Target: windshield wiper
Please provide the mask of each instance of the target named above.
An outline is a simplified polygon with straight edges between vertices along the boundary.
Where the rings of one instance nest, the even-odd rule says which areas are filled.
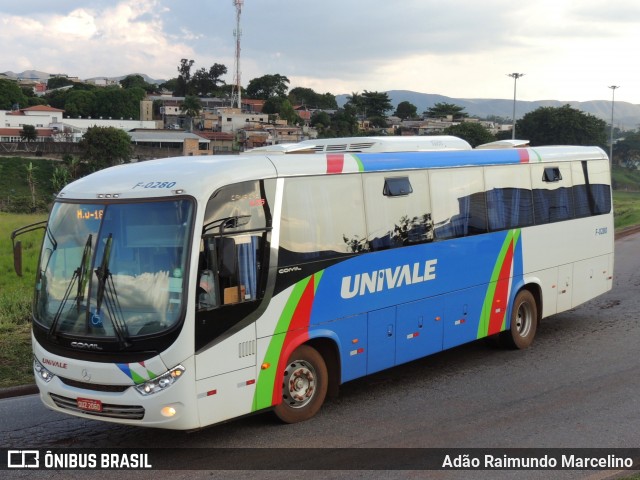
[[[121,347],[124,348],[131,346],[129,339],[129,334],[113,280],[112,275],[108,267],[111,253],[113,239],[111,232],[106,241],[102,258],[100,265],[95,271],[98,281],[98,289],[96,293],[96,314],[99,318],[103,300],[104,302],[116,336]]]
[[[84,298],[84,294],[88,278],[87,274],[90,270],[91,255],[92,249],[92,234],[89,234],[86,242],[80,264],[74,271],[71,279],[66,289],[65,293],[57,310],[52,323],[47,334],[51,337],[55,335],[58,324],[70,295],[74,284],[77,280],[78,284],[76,294],[76,306],[79,315],[81,304]]]

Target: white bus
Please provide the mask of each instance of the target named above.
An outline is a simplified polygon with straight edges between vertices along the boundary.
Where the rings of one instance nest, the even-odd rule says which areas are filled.
[[[415,152],[343,153],[179,157],[117,166],[94,173],[65,187],[56,198],[46,227],[36,281],[33,314],[34,371],[42,402],[49,408],[72,415],[132,425],[178,429],[194,429],[270,408],[286,423],[310,419],[342,383],[477,339],[491,337],[517,348],[529,347],[541,319],[572,308],[612,288],[614,240],[610,171],[607,155],[598,147],[555,147],[441,150]]]

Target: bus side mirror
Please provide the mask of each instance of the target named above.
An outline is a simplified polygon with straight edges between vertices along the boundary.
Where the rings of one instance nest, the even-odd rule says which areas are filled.
[[[41,228],[46,229],[47,225],[47,219],[15,230],[11,234],[11,239],[13,244],[14,266],[17,275],[21,277],[22,275],[22,247],[21,242],[15,240],[18,236]],[[51,233],[47,230],[46,230],[54,249],[56,248],[57,242]]]
[[[14,243],[13,251],[14,261],[14,268],[18,276],[22,277],[22,246],[20,240]]]

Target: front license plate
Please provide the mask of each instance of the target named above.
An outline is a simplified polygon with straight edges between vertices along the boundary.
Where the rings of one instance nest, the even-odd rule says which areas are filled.
[[[102,412],[102,402],[99,400],[83,398],[77,398],[77,405],[79,409],[87,411],[96,412]]]

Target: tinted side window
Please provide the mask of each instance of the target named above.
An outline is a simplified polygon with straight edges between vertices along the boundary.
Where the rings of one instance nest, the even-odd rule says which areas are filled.
[[[367,219],[369,243],[371,250],[381,250],[427,242],[433,240],[433,224],[429,207],[428,190],[428,185],[426,173],[416,173],[384,174],[368,174],[364,175],[365,204]],[[397,195],[390,195],[394,190],[393,186],[399,186]]]
[[[360,175],[337,175],[335,176],[299,177],[286,179],[284,190],[281,225],[279,258],[279,265],[289,265],[335,258],[340,256],[357,253],[368,250],[362,198],[362,185]]]
[[[608,160],[588,162],[586,161],[572,163],[572,169],[574,198],[575,206],[575,217],[582,217],[609,213],[611,209],[610,173]]]
[[[275,183],[271,181],[250,181],[227,186],[216,191],[208,201],[205,213],[204,224],[205,233],[214,234],[219,234],[221,225],[224,231],[244,231],[271,226],[271,208],[273,203]]]
[[[433,209],[433,217],[436,239],[444,239],[479,234],[487,232],[487,214],[484,187],[483,174],[482,168],[459,168],[461,169],[435,170],[430,171],[430,184]]]
[[[512,166],[502,166],[486,168],[485,173],[486,196],[487,202],[489,229],[493,231],[528,226],[533,224],[533,202],[530,178],[528,165],[514,165]]]
[[[574,217],[574,209],[570,165],[568,164],[562,164],[558,166],[552,166],[540,164],[531,165],[531,180],[533,191],[535,223],[540,224],[550,223],[570,219]],[[554,175],[549,174],[551,168],[553,168]]]

